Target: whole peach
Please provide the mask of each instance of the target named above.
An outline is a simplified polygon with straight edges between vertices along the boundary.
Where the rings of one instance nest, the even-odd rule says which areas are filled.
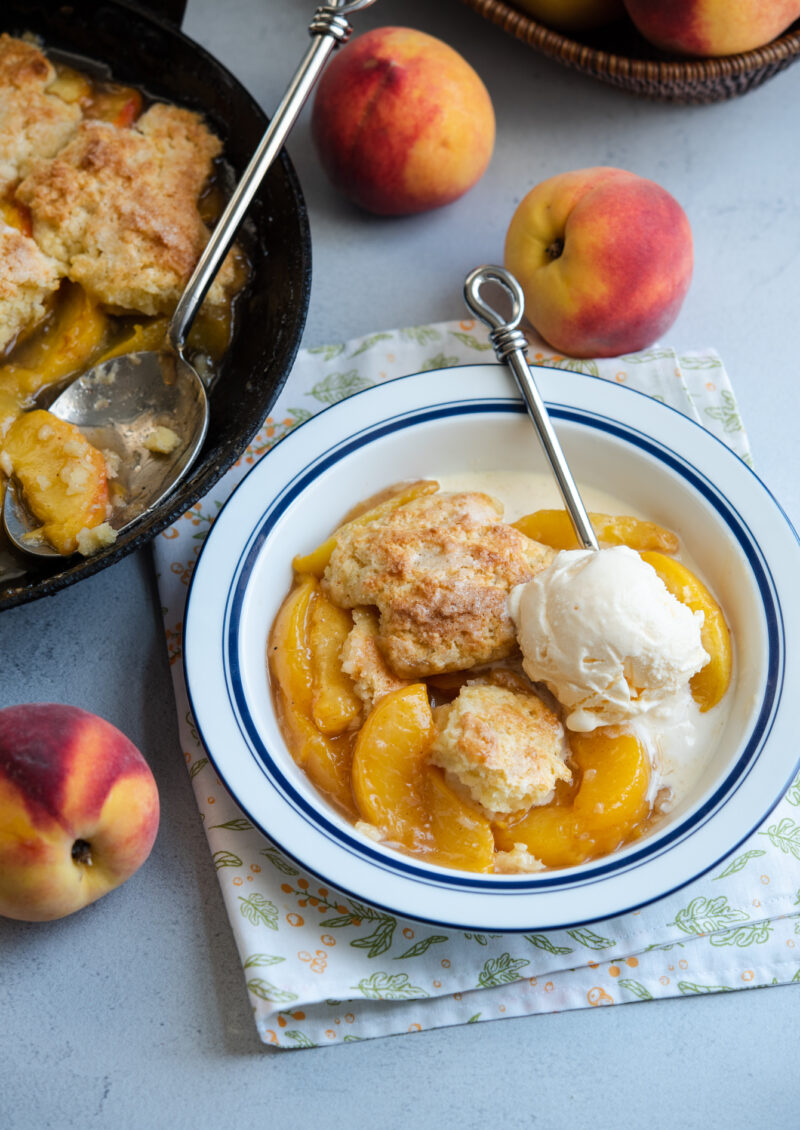
[[[130,877],[148,857],[156,835],[159,819],[159,798],[154,778],[142,755],[123,733],[106,721],[83,710],[61,704],[27,704],[0,709],[0,915],[28,921],[42,921],[63,917],[98,899]]]
[[[623,0],[516,0],[517,6],[528,12],[536,19],[549,26],[565,31],[578,31],[597,27],[612,22],[624,13]]]
[[[332,60],[318,85],[312,113],[312,133],[323,166],[334,185],[359,206],[376,214],[395,215],[416,213],[450,203],[466,192],[484,173],[494,148],[495,122],[491,100],[479,76],[461,56],[442,41],[418,31],[399,27],[385,27],[372,30],[348,43]]]
[[[693,243],[688,219],[678,202],[661,186],[635,174],[614,168],[597,167],[560,174],[537,185],[521,200],[508,229],[505,246],[505,265],[518,279],[525,294],[527,318],[554,349],[575,357],[601,357],[633,352],[651,344],[674,322],[690,284],[693,262]]]
[[[692,56],[720,56],[748,51],[766,44],[781,33],[800,16],[800,0],[688,0],[625,0],[629,15],[643,36],[664,50]]]

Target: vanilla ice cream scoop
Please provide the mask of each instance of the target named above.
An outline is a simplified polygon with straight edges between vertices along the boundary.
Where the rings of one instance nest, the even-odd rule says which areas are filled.
[[[560,552],[546,569],[512,591],[509,608],[516,625],[525,671],[534,682],[543,682],[566,709],[565,726],[575,731],[590,731],[601,725],[617,724],[670,703],[710,658],[700,642],[704,613],[692,611],[669,592],[653,568],[630,548],[619,546],[598,551],[582,550]]]

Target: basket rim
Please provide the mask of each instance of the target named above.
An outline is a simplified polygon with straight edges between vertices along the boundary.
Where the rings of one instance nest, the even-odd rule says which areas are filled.
[[[725,56],[677,60],[638,59],[610,53],[590,46],[542,24],[504,0],[461,0],[469,7],[548,56],[584,69],[591,67],[614,70],[617,74],[652,82],[680,82],[727,78],[743,75],[793,59],[800,54],[800,24],[769,43],[746,52]]]

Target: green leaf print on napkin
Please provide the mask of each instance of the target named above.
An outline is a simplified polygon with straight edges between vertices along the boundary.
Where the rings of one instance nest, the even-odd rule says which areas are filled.
[[[505,953],[497,958],[487,960],[482,971],[479,975],[478,986],[486,988],[495,987],[513,982],[519,979],[519,971],[531,964],[527,959],[513,959],[509,953]]]
[[[363,922],[376,923],[375,928],[372,933],[362,938],[351,940],[350,945],[355,948],[366,949],[368,957],[373,958],[385,952],[391,947],[397,925],[397,920],[370,907],[350,900],[351,911],[344,910],[339,916],[321,921],[320,926],[335,929],[351,926],[360,926]]]
[[[371,349],[377,344],[382,341],[391,340],[393,334],[385,332],[378,332],[366,338],[350,355],[351,359]]]
[[[565,955],[574,951],[571,947],[556,946],[545,934],[531,934],[525,935],[525,939],[535,947],[555,955]]]
[[[595,376],[599,376],[599,369],[597,363],[593,360],[587,359],[565,358],[548,358],[543,362],[539,362],[546,368],[552,368],[570,371]]]
[[[631,979],[620,979],[617,984],[622,988],[630,992],[641,1000],[650,1000],[654,999],[652,995],[646,987],[638,981]]]
[[[622,355],[617,359],[621,362],[632,364],[636,364],[649,363],[674,357],[674,351],[668,348],[662,349],[656,348],[633,354]]]
[[[572,930],[568,930],[567,934],[582,945],[594,950],[601,950],[610,948],[615,944],[614,940],[609,939],[599,935],[587,928],[580,928]]]
[[[421,940],[413,945],[402,954],[393,959],[398,960],[416,957],[423,955],[433,945],[444,943],[449,940],[447,936],[439,935],[432,935],[427,938]]]
[[[723,930],[738,922],[747,921],[748,915],[741,910],[730,906],[725,895],[710,899],[698,895],[690,902],[689,906],[679,911],[676,915],[674,922],[667,924],[677,926],[686,933],[696,935],[710,934],[716,931]]]
[[[689,354],[679,356],[679,362],[681,367],[687,370],[708,370],[721,368],[722,364],[719,358],[714,357],[704,354]]]
[[[246,982],[248,990],[257,997],[265,1001],[277,1004],[290,1003],[298,999],[297,994],[281,989],[266,981],[260,978],[254,978]]]
[[[372,386],[373,382],[360,375],[356,368],[343,373],[333,373],[313,386],[310,394],[325,404],[331,405],[361,390]]]
[[[213,828],[223,829],[231,831],[245,831],[253,829],[252,823],[247,819],[242,817],[232,819],[221,824],[209,826]]]
[[[759,857],[764,856],[766,852],[759,849],[753,849],[745,852],[734,859],[719,875],[714,877],[715,881],[737,873],[743,869],[750,860]]]
[[[191,764],[189,771],[190,779],[194,779],[195,776],[209,763],[207,758],[201,758]]]
[[[337,344],[324,345],[307,349],[310,354],[320,356],[324,362],[329,362],[342,354],[346,348],[344,343],[335,343]]]
[[[239,896],[240,914],[254,925],[264,925],[274,930],[278,930],[278,909],[276,905],[259,893],[255,892],[247,898]]]
[[[456,355],[448,356],[441,352],[430,358],[421,364],[419,372],[426,372],[449,367],[457,364],[459,359]]]
[[[720,421],[723,425],[724,433],[731,433],[743,430],[743,424],[733,395],[728,390],[723,390],[721,394],[722,405],[718,407],[707,407],[703,410],[707,416]]]
[[[261,953],[255,953],[248,956],[242,968],[246,969],[256,967],[268,967],[283,962],[285,958],[278,955],[272,955]]]
[[[481,341],[474,336],[468,333],[451,330],[449,333],[467,347],[475,350],[479,352],[487,351],[492,349],[492,345],[488,342]]]
[[[796,806],[800,806],[800,772],[795,778],[787,793],[785,798],[789,804]]]
[[[299,874],[298,870],[286,861],[286,860],[275,847],[260,849],[260,854],[267,858],[275,868],[283,874],[290,876],[295,876]]]
[[[405,973],[392,974],[387,972],[377,972],[368,977],[361,980],[351,988],[358,989],[367,999],[382,1000],[394,1000],[411,999],[430,996],[425,990],[412,984]]]
[[[730,945],[743,948],[755,944],[762,944],[768,942],[772,931],[772,926],[770,922],[765,921],[745,925],[720,933],[712,934],[709,939],[710,943],[715,946],[725,946]]]
[[[287,1030],[284,1034],[284,1038],[293,1041],[296,1047],[313,1048],[317,1046],[309,1037],[299,1030]]]
[[[429,325],[409,327],[402,330],[400,336],[407,341],[412,341],[421,346],[426,346],[432,342],[441,340],[441,332],[433,326]]]
[[[730,987],[721,985],[703,985],[687,981],[679,981],[678,988],[682,995],[704,994],[733,991]]]
[[[785,818],[777,825],[771,825],[766,832],[760,832],[759,835],[766,835],[774,845],[784,853],[793,855],[796,859],[800,860],[800,826],[789,818]]]
[[[221,850],[213,853],[212,858],[216,869],[218,870],[223,867],[242,867],[242,861],[240,857],[229,851],[225,850]]]

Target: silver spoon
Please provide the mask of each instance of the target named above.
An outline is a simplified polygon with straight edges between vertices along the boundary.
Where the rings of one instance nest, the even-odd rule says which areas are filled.
[[[521,286],[513,275],[501,267],[485,265],[474,269],[465,279],[464,292],[466,303],[473,315],[490,328],[489,336],[498,359],[508,365],[515,377],[551,468],[553,472],[579,542],[586,549],[598,550],[599,546],[588,515],[545,406],[537,387],[527,357],[527,341],[518,327],[524,312],[524,296]],[[506,319],[480,295],[481,289],[487,283],[497,283],[510,297],[512,305],[511,317]]]
[[[121,459],[118,478],[120,502],[115,501],[111,523],[118,533],[150,513],[189,471],[205,439],[209,418],[209,404],[203,380],[182,354],[189,330],[253,197],[280,150],[333,50],[348,39],[353,29],[345,16],[370,6],[375,0],[335,0],[317,9],[309,28],[312,39],[255,153],[213,231],[169,322],[164,349],[123,355],[83,373],[48,406],[51,413],[80,427],[90,442],[101,449],[113,451]],[[2,516],[8,537],[19,550],[41,557],[62,556],[52,547],[34,536],[37,524],[20,499],[12,477],[7,487]],[[168,427],[179,439],[171,453],[151,453],[144,444],[157,426]]]

